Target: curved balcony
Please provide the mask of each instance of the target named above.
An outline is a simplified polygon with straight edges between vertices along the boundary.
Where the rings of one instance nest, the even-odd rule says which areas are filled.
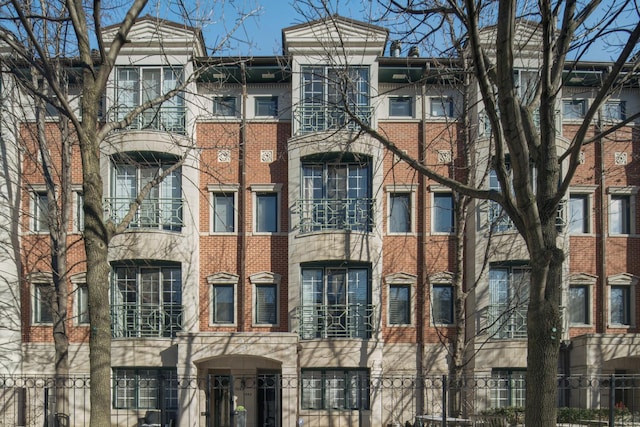
[[[175,337],[176,333],[182,330],[182,319],[183,309],[181,305],[175,304],[120,304],[111,306],[112,330],[112,338],[140,338],[149,337],[164,338]]]
[[[367,232],[371,231],[374,219],[373,208],[375,199],[369,198],[354,198],[334,199],[325,198],[321,199],[302,199],[297,201],[297,208],[300,215],[299,226],[300,233],[303,234],[320,231],[341,230]]]
[[[180,231],[184,225],[183,220],[183,200],[180,198],[153,198],[151,199],[145,199],[140,205],[128,227],[129,230],[144,229],[150,229],[172,231]],[[132,202],[131,198],[123,198],[113,197],[105,199],[105,213],[106,217],[118,223],[122,220],[128,211]]]
[[[130,126],[127,127],[126,130],[154,130],[170,132],[181,134],[186,134],[186,128],[185,124],[186,114],[186,108],[183,106],[162,106],[149,109],[136,116]],[[133,107],[120,106],[114,109],[110,119],[116,121],[122,120],[128,114],[133,110]]]
[[[314,304],[297,307],[297,316],[299,320],[299,332],[300,338],[304,340],[324,338],[353,338],[366,339],[370,338],[375,329],[375,313],[376,307],[371,304],[333,304],[327,305]]]
[[[297,134],[305,134],[330,130],[337,130],[341,129],[354,130],[358,129],[357,124],[345,110],[334,106],[320,105],[305,105],[294,110],[294,118],[296,122]],[[370,105],[354,105],[350,107],[353,114],[359,118],[362,123],[371,124],[373,109]]]

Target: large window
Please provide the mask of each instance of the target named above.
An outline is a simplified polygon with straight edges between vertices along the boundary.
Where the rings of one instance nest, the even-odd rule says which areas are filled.
[[[563,118],[566,120],[579,120],[583,119],[586,113],[587,104],[585,99],[563,99]]]
[[[138,368],[113,368],[113,405],[115,409],[178,409],[178,385],[176,369]]]
[[[454,323],[454,316],[453,309],[454,303],[453,296],[454,294],[452,285],[448,284],[434,284],[432,287],[431,299],[432,309],[432,319],[434,324],[440,324],[449,325]]]
[[[151,101],[176,88],[182,83],[182,68],[178,67],[117,67],[116,72],[115,103],[116,120],[122,120],[135,108],[147,102]],[[130,127],[137,129],[146,129],[163,130],[180,133],[185,133],[185,113],[184,98],[181,93],[158,105],[153,106],[134,118]]]
[[[403,285],[391,284],[389,287],[389,294],[388,298],[389,302],[389,325],[407,325],[411,324],[411,285]]]
[[[32,229],[34,232],[45,233],[49,231],[49,222],[48,215],[49,217],[48,197],[45,191],[33,192],[32,210],[33,214]]]
[[[211,321],[214,324],[233,324],[235,317],[235,284],[228,283],[226,284],[217,283],[212,286]]]
[[[626,105],[625,101],[617,100],[610,100],[603,105],[602,110],[602,119],[606,121],[620,121],[626,119]]]
[[[260,117],[276,117],[278,114],[278,96],[261,96],[255,98],[255,116]]]
[[[34,295],[33,300],[33,320],[35,324],[51,324],[53,321],[53,311],[52,307],[53,297],[53,285],[49,283],[34,283],[33,286]]]
[[[117,265],[113,267],[111,292],[112,306],[112,333],[114,337],[172,337],[182,329],[182,286],[181,269],[179,265],[164,266],[142,265]]]
[[[455,219],[454,201],[452,193],[448,192],[435,192],[433,195],[433,208],[432,212],[433,216],[433,233],[452,233],[455,227],[454,217]]]
[[[568,228],[570,233],[575,234],[581,234],[590,232],[589,224],[590,220],[589,207],[589,203],[590,199],[588,194],[571,194],[569,201],[569,207]]]
[[[300,312],[300,334],[302,339],[339,337],[354,338],[369,338],[373,329],[374,311],[371,302],[371,294],[368,267],[333,267],[310,266],[302,268],[302,290]]]
[[[336,230],[370,231],[372,223],[372,206],[370,178],[368,159],[358,161],[348,162],[343,158],[341,163],[305,162],[302,167],[302,198],[299,203],[300,215],[300,231],[304,233],[313,231]]]
[[[622,285],[615,285],[610,287],[610,320],[612,325],[616,325],[627,326],[631,324],[631,290],[630,286]]]
[[[498,339],[526,339],[527,312],[530,278],[530,269],[526,266],[502,266],[492,265],[489,270],[489,280],[490,304],[488,308],[488,325],[491,338]]]
[[[259,233],[273,233],[278,231],[278,193],[272,192],[258,192],[255,196],[256,206],[255,231]]]
[[[413,117],[413,97],[403,96],[401,97],[389,97],[389,117]]]
[[[302,384],[301,391],[302,409],[333,410],[370,410],[370,386],[368,369],[336,369],[303,369],[301,374]]]
[[[491,406],[496,408],[513,407],[520,407],[524,408],[525,404],[525,377],[526,373],[525,369],[492,369],[492,375]]]
[[[218,116],[235,117],[236,115],[236,97],[224,96],[226,97],[214,97],[213,102],[213,114]]]
[[[303,66],[301,72],[301,106],[295,113],[299,131],[303,133],[322,131],[330,129],[355,128],[355,124],[345,109],[345,104],[353,115],[357,116],[363,122],[370,123],[371,117],[371,111],[369,95],[369,67],[356,67],[338,68],[315,66]]]
[[[156,153],[131,153],[112,158],[112,183],[110,205],[111,214],[114,220],[118,222],[122,220],[128,212],[131,204],[146,185],[159,177],[175,164],[176,159],[164,159]],[[180,231],[182,227],[182,216],[183,212],[181,167],[179,167],[166,175],[163,180],[150,189],[147,195],[142,201],[129,225],[129,229],[142,228],[148,228],[175,231]]]
[[[431,115],[433,117],[443,117],[450,118],[454,117],[454,103],[452,98],[446,97],[437,97],[430,99]]]
[[[274,325],[278,323],[277,314],[277,300],[278,296],[277,291],[277,285],[273,284],[257,284],[254,286],[255,298],[255,324],[260,325]]]
[[[630,197],[626,195],[615,194],[610,196],[609,215],[609,230],[610,234],[630,234],[631,227],[630,216],[631,207],[630,202]]]
[[[589,290],[589,286],[583,285],[572,285],[569,289],[569,320],[572,325],[582,325],[589,324],[589,313],[590,307]]]
[[[395,192],[389,194],[389,233],[407,233],[412,231],[411,214],[411,193],[403,193]]]
[[[234,232],[235,230],[235,193],[215,193],[212,195],[213,213],[213,232],[217,233]]]

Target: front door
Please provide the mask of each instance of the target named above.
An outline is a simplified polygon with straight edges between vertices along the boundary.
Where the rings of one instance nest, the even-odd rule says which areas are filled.
[[[233,402],[232,398],[233,394],[232,379],[231,375],[210,375],[211,396],[213,397],[212,414],[210,425],[212,427],[232,427],[231,423],[232,421],[231,413],[233,409]]]
[[[257,384],[257,427],[280,427],[281,423],[280,417],[281,413],[280,407],[281,397],[280,377],[279,373],[273,372],[264,372],[258,373]]]

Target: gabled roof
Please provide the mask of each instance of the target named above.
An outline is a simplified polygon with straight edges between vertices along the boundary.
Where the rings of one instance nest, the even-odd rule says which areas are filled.
[[[206,55],[206,50],[204,40],[202,33],[199,29],[186,25],[146,15],[137,19],[130,31],[127,37],[127,42],[123,49],[128,51],[145,52],[149,50],[160,50],[166,53],[181,54],[189,54],[192,56],[202,56]],[[118,24],[104,27],[102,33],[107,45],[112,41],[121,25]]]
[[[383,55],[389,32],[386,28],[347,18],[337,15],[333,15],[313,21],[288,27],[282,30],[283,50],[284,55],[303,52],[308,53],[326,53],[327,49],[340,48],[350,52],[361,51],[378,55]]]

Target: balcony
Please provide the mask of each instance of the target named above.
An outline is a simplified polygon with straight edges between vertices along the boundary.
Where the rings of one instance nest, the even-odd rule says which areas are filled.
[[[375,329],[375,306],[368,304],[341,304],[339,305],[304,305],[297,308],[297,316],[299,320],[299,334],[301,339],[305,340],[323,338],[353,338],[366,339],[370,338]]]
[[[183,226],[183,200],[180,198],[153,198],[151,199],[145,199],[141,204],[128,227],[128,229],[154,229],[176,231],[180,231]],[[107,217],[118,223],[122,220],[128,211],[132,202],[130,198],[114,198],[105,199],[105,212]]]
[[[175,337],[176,333],[182,330],[182,316],[183,310],[181,305],[175,304],[167,304],[163,305],[151,304],[122,304],[111,306],[112,332],[112,338],[143,338],[147,337],[164,338]]]
[[[150,130],[171,132],[181,134],[186,134],[186,129],[185,124],[186,110],[184,106],[163,106],[158,108],[152,108],[145,111],[134,118],[132,124],[125,129],[132,130]],[[122,120],[125,116],[133,110],[133,107],[121,107],[114,108],[112,115],[111,120],[116,121]]]
[[[296,122],[297,134],[305,134],[309,133],[343,129],[354,130],[358,129],[356,122],[342,109],[335,107],[323,105],[305,105],[294,110],[294,118]],[[373,108],[367,105],[365,106],[350,106],[353,114],[358,117],[360,121],[369,125],[371,124]]]
[[[297,202],[297,208],[300,215],[300,221],[299,225],[300,233],[309,233],[319,231],[338,230],[368,232],[371,231],[373,222],[373,209],[374,199],[370,198],[346,198],[344,199],[302,199]]]
[[[515,307],[504,304],[496,304],[488,306],[488,317],[487,321],[489,326],[489,333],[492,339],[504,340],[509,339],[527,339],[527,309],[526,305]]]

